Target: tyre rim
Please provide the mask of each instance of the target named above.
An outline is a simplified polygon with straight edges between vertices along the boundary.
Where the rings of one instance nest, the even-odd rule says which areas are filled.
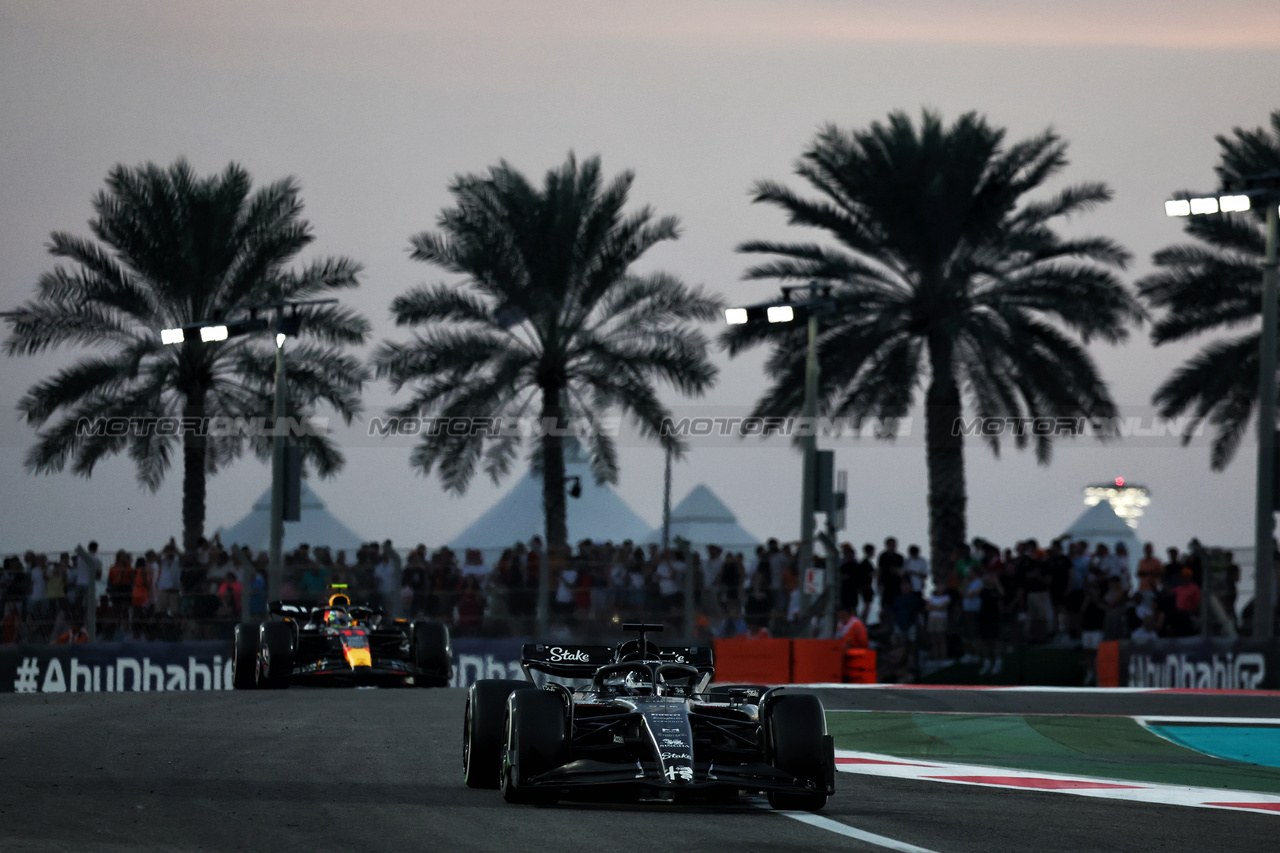
[[[472,709],[470,699],[465,706],[464,719],[464,739],[463,748],[464,774],[466,778],[471,779],[470,756],[470,745],[472,726]]]

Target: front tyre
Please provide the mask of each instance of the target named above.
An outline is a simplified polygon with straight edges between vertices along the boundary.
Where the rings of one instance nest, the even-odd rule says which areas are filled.
[[[508,696],[515,691],[535,689],[535,685],[527,681],[515,680],[479,680],[469,688],[464,715],[463,749],[464,781],[469,788],[499,789],[505,734],[504,722]]]
[[[778,810],[816,811],[824,807],[827,800],[826,793],[834,778],[834,756],[831,738],[826,735],[825,718],[821,701],[815,695],[782,695],[767,704],[764,719],[766,751],[770,764],[779,770],[821,789],[823,794],[806,791],[788,792],[770,792],[767,797],[771,807]]]
[[[293,631],[292,626],[284,622],[269,622],[262,625],[260,629],[256,671],[258,688],[288,688],[292,669]]]
[[[506,713],[506,739],[500,784],[504,801],[515,804],[553,804],[558,798],[555,789],[531,787],[530,780],[565,763],[567,755],[567,719],[564,702],[559,694],[542,690],[517,691],[508,697]]]
[[[257,657],[256,638],[256,629],[243,624],[237,624],[234,629],[232,665],[232,684],[235,690],[255,689],[256,685],[256,661]]]

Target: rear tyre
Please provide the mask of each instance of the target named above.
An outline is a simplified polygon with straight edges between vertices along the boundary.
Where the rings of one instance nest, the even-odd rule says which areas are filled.
[[[831,741],[826,735],[825,717],[820,699],[810,695],[782,695],[766,705],[764,724],[766,751],[770,764],[781,771],[826,790],[834,769]],[[823,808],[827,800],[827,793],[795,792],[769,792],[768,801],[773,809],[813,811]]]
[[[288,687],[291,673],[293,642],[293,628],[285,622],[269,622],[262,625],[260,631],[256,671],[258,687],[281,689]]]
[[[464,716],[463,749],[464,782],[470,788],[499,789],[502,769],[502,753],[505,741],[504,721],[508,696],[514,691],[535,689],[535,685],[527,681],[511,680],[479,680],[472,685],[468,692]]]
[[[232,686],[238,690],[254,689],[256,685],[256,626],[252,628],[244,624],[237,624],[234,629],[232,665]]]
[[[411,631],[411,651],[413,664],[428,674],[414,676],[415,685],[423,687],[446,687],[452,682],[452,660],[450,636],[447,627],[440,623],[422,620],[413,623]]]
[[[567,755],[567,718],[564,701],[558,693],[540,690],[514,692],[508,697],[506,713],[506,741],[502,765],[501,788],[505,802],[516,804],[553,804],[558,798],[556,790],[528,787],[530,779],[565,763]]]

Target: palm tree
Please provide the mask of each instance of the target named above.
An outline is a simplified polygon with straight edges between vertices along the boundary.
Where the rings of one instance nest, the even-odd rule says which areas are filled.
[[[835,310],[820,322],[820,407],[825,414],[853,418],[901,418],[909,412],[918,386],[926,383],[924,398],[931,560],[940,569],[966,535],[966,498],[961,417],[966,405],[983,418],[1031,418],[1111,415],[1116,407],[1083,344],[1096,337],[1114,344],[1126,338],[1126,323],[1140,312],[1114,272],[1129,256],[1119,245],[1105,238],[1062,239],[1051,228],[1052,221],[1108,201],[1112,192],[1100,182],[1069,187],[1042,201],[1022,200],[1066,165],[1065,144],[1051,131],[1006,147],[1003,132],[971,112],[946,128],[937,114],[925,111],[918,128],[900,111],[864,130],[848,132],[826,125],[794,168],[819,197],[805,198],[778,182],[760,181],[753,188],[754,201],[779,206],[792,224],[825,230],[835,244],[751,241],[738,251],[776,257],[747,271],[746,278],[830,283]],[[805,331],[780,326],[734,326],[721,338],[731,354],[767,341],[775,345],[766,369],[773,383],[755,406],[758,416],[800,413],[804,386]],[[1049,462],[1053,436],[1034,436],[1038,461]],[[992,451],[999,453],[999,435],[986,435]],[[1016,429],[1015,445],[1025,447],[1029,436]]]
[[[378,376],[388,378],[395,391],[412,384],[413,399],[390,412],[393,417],[408,418],[430,415],[452,419],[502,419],[508,426],[535,413],[544,426],[534,449],[534,466],[541,469],[548,546],[567,544],[563,431],[570,422],[593,425],[584,439],[597,482],[617,482],[617,450],[607,430],[595,428],[601,415],[616,409],[631,417],[644,435],[679,453],[683,444],[660,428],[670,412],[658,398],[654,382],[665,382],[684,395],[699,395],[711,386],[717,371],[707,359],[708,339],[693,325],[717,317],[719,300],[664,273],[634,274],[630,266],[654,245],[678,237],[675,217],[655,218],[649,207],[623,213],[634,175],[628,171],[603,184],[598,157],[578,164],[572,154],[562,166],[547,173],[540,189],[504,160],[484,174],[457,175],[449,188],[457,204],[439,214],[438,230],[411,237],[412,257],[465,277],[458,285],[421,286],[398,296],[391,305],[397,324],[418,329],[411,341],[383,343],[374,357]],[[523,440],[518,429],[430,430],[414,450],[412,464],[427,474],[438,466],[446,490],[462,493],[480,465],[495,483],[507,474]]]
[[[356,286],[360,265],[347,258],[319,258],[293,270],[286,267],[314,237],[302,214],[298,183],[291,177],[252,192],[250,174],[233,162],[219,175],[199,178],[184,159],[169,166],[114,167],[93,200],[92,239],[58,231],[52,234],[48,252],[63,261],[39,278],[35,297],[7,316],[11,331],[5,345],[10,356],[33,356],[63,345],[89,348],[94,352],[28,389],[17,408],[39,434],[26,459],[28,471],[55,473],[70,463],[72,471],[88,478],[101,458],[127,451],[136,466],[138,483],[153,491],[159,488],[180,442],[183,461],[183,543],[192,550],[202,536],[206,511],[206,478],[242,455],[247,442],[261,459],[270,456],[271,437],[251,428],[254,418],[271,418],[275,355],[269,335],[162,346],[160,329],[244,316],[249,307],[289,299],[308,299]],[[360,392],[369,370],[342,349],[365,341],[371,324],[352,310],[330,304],[304,309],[301,339],[289,345],[287,412],[297,418],[308,414],[317,400],[326,403],[348,421],[360,410]],[[327,435],[309,434],[298,437],[304,457],[325,477],[340,469],[344,459]]]
[[[1167,247],[1152,257],[1159,270],[1138,282],[1139,292],[1151,307],[1163,313],[1152,326],[1151,339],[1156,346],[1210,332],[1221,332],[1259,322],[1261,309],[1261,279],[1259,268],[1265,249],[1265,209],[1260,205],[1247,213],[1187,217],[1184,231],[1197,242]],[[1163,417],[1171,417],[1190,412],[1198,425],[1207,419],[1216,429],[1211,448],[1211,469],[1221,470],[1231,461],[1254,410],[1258,388],[1260,330],[1244,334],[1210,342],[1181,366],[1154,392],[1153,401]],[[1235,130],[1232,137],[1216,136],[1222,156],[1216,171],[1222,180],[1280,170],[1280,109],[1271,114],[1271,129]]]

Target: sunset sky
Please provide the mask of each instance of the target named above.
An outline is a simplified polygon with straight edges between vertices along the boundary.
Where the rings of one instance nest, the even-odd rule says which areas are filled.
[[[793,180],[791,166],[822,123],[861,128],[895,110],[939,109],[947,120],[974,109],[1017,139],[1054,127],[1071,145],[1062,183],[1103,180],[1115,189],[1116,200],[1066,227],[1116,238],[1134,253],[1129,282],[1149,271],[1151,252],[1180,239],[1180,225],[1163,217],[1161,201],[1176,189],[1214,189],[1215,134],[1262,125],[1280,104],[1280,4],[1272,2],[1050,2],[759,0],[660,2],[141,2],[0,2],[0,311],[22,303],[51,262],[44,245],[54,229],[86,234],[91,200],[112,165],[188,158],[199,173],[217,172],[235,159],[261,184],[295,174],[317,237],[310,254],[344,254],[366,265],[362,286],[347,300],[375,322],[375,340],[396,335],[387,307],[396,293],[443,275],[408,259],[408,237],[433,227],[451,177],[506,160],[536,180],[568,154],[601,155],[606,173],[636,170],[632,201],[681,218],[682,238],[652,251],[641,268],[666,270],[742,304],[773,295],[776,285],[739,281],[748,261],[733,248],[748,238],[807,240],[821,236],[788,228],[775,210],[748,204],[754,179]],[[1164,547],[1198,537],[1225,546],[1252,542],[1253,439],[1223,474],[1210,473],[1206,443],[1148,437],[1102,447],[1091,440],[1060,444],[1048,468],[1009,447],[996,461],[984,447],[967,447],[970,533],[1000,541],[1057,535],[1082,511],[1081,487],[1119,475],[1151,487],[1152,503],[1138,533]],[[180,533],[180,471],[155,495],[138,489],[128,460],[108,461],[87,481],[68,474],[36,478],[21,469],[32,434],[13,409],[24,390],[72,357],[59,353],[5,361],[0,385],[0,550],[65,549],[94,537],[106,547],[148,548]],[[453,537],[509,487],[479,479],[461,500],[408,469],[409,446],[352,442],[345,472],[313,486],[334,512],[365,537],[437,545]],[[675,471],[675,500],[701,481],[713,486],[757,537],[798,533],[799,457],[784,442],[748,442],[695,447]],[[833,447],[853,486],[846,539],[926,543],[924,452],[918,440],[889,446],[847,441]],[[1137,329],[1127,346],[1092,349],[1124,414],[1149,418],[1151,391],[1197,347],[1152,347]],[[761,390],[763,351],[733,360],[717,351],[721,382],[703,402],[667,399],[684,413],[745,411]],[[269,483],[268,467],[248,458],[210,481],[208,530],[234,522]],[[648,521],[661,519],[661,453],[653,446],[627,441],[618,491]],[[395,399],[377,382],[366,393],[367,414],[376,415]]]

